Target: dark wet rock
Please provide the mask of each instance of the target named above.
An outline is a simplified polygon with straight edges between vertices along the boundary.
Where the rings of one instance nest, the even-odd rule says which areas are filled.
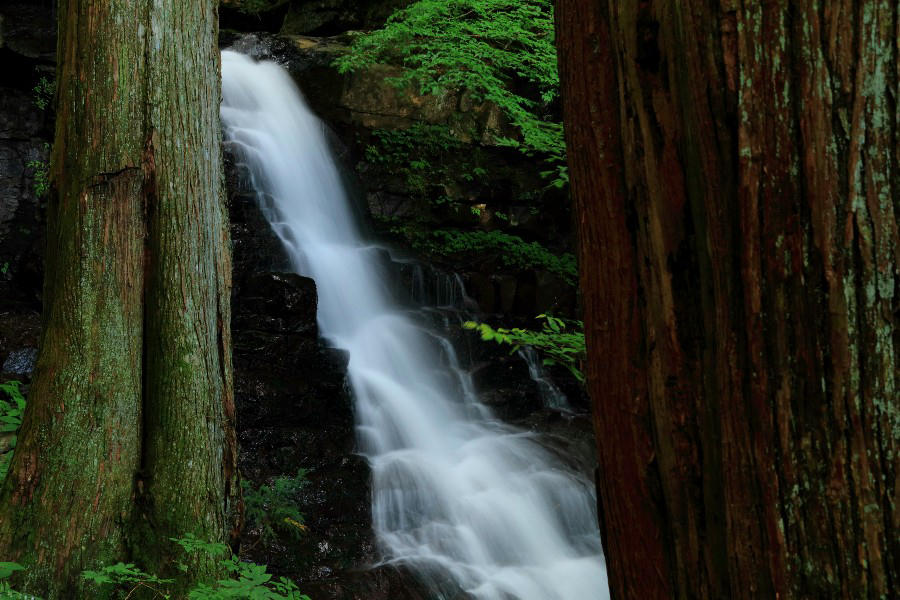
[[[293,476],[301,469],[307,470],[307,483],[298,502],[306,517],[307,533],[298,540],[290,538],[273,543],[259,543],[257,531],[248,526],[242,540],[244,555],[256,562],[268,564],[271,572],[295,578],[304,589],[316,582],[342,580],[347,569],[362,570],[374,560],[369,503],[369,468],[356,453],[352,403],[345,380],[347,353],[326,347],[318,337],[316,317],[317,295],[313,280],[291,273],[266,271],[275,256],[283,255],[277,238],[261,215],[255,195],[249,194],[232,161],[227,164],[234,253],[234,293],[232,311],[234,383],[240,448],[239,463],[243,478],[259,486],[279,476]]]
[[[281,29],[290,4],[290,0],[220,0],[219,15],[219,25],[221,31],[251,31],[276,32]]]
[[[48,160],[50,141],[52,137],[52,111],[36,106],[34,89],[41,77],[53,78],[53,55],[55,39],[52,2],[8,2],[0,6],[0,62],[3,66],[3,78],[0,82],[0,298],[37,303],[42,284],[42,256],[45,224],[43,201],[37,197],[35,186],[36,174]]]
[[[540,434],[543,445],[556,455],[561,462],[582,475],[589,481],[593,481],[596,464],[596,448],[593,427],[589,414],[570,415],[549,409],[542,409],[513,421],[516,426]]]
[[[232,243],[234,300],[241,296],[245,280],[257,272],[288,271],[289,264],[281,242],[260,210],[260,198],[251,188],[248,175],[244,167],[236,163],[235,158],[226,142],[224,150],[227,204],[231,226],[231,235]]]
[[[0,359],[3,373],[11,378],[26,379],[30,378],[38,345],[40,330],[40,319],[39,306],[34,303],[21,303],[11,302],[7,297],[0,307]]]
[[[279,241],[260,213],[259,199],[249,191],[245,175],[230,157],[226,164],[234,255],[234,290],[232,320],[234,380],[240,450],[239,464],[243,478],[257,486],[280,476],[293,476],[303,468],[306,482],[297,500],[308,531],[301,537],[261,543],[258,529],[246,527],[241,541],[243,557],[268,565],[270,572],[294,578],[304,591],[319,600],[340,599],[426,600],[427,596],[414,594],[417,585],[407,573],[391,568],[368,569],[378,560],[370,512],[370,470],[366,461],[357,454],[352,401],[346,379],[347,353],[327,347],[318,336],[316,316],[317,296],[314,281],[296,274],[267,270],[285,259]]]
[[[549,313],[557,315],[566,315],[577,314],[577,289],[558,275],[541,269],[504,269],[488,252],[480,257],[480,262],[462,270],[460,274],[465,283],[467,292],[484,313],[503,315],[517,319],[533,320],[525,326],[534,327],[533,318],[540,314]]]
[[[47,61],[53,61],[56,48],[56,0],[30,0],[28,1],[9,1],[0,6],[0,50],[7,49],[16,54],[32,59]]]
[[[293,0],[285,18],[281,32],[285,34],[330,35],[349,30],[379,28],[395,10],[411,4],[413,0]]]
[[[317,334],[316,318],[317,298],[313,280],[291,273],[255,273],[242,280],[242,292],[234,303],[232,327],[242,331],[252,331],[286,335],[306,334],[314,339]]]
[[[347,353],[325,347],[317,337],[315,284],[310,279],[286,273],[258,273],[246,277],[241,293],[235,298],[233,332],[235,395],[237,408],[242,476],[258,485],[281,475],[295,475],[299,469],[307,470],[306,485],[297,503],[306,516],[307,533],[298,540],[285,539],[273,544],[259,544],[253,527],[246,529],[243,542],[246,557],[269,565],[270,571],[295,578],[301,586],[339,584],[348,570],[361,571],[375,560],[369,504],[369,467],[356,453],[352,403],[345,379]]]
[[[410,4],[414,0],[220,0],[220,25],[222,29],[246,32],[258,32],[263,31],[273,33],[280,31],[285,34],[330,35],[349,30],[370,29],[383,25],[394,10]]]
[[[478,353],[480,360],[475,361],[472,375],[480,399],[500,418],[507,421],[524,417],[542,408],[543,400],[535,383],[530,378],[527,365],[518,355],[509,355],[510,347],[479,341]]]
[[[35,363],[37,356],[37,347],[28,347],[12,351],[5,360],[2,365],[2,371],[3,375],[22,376],[30,377],[34,369]]]
[[[413,217],[421,215],[422,211],[421,203],[417,202],[412,198],[407,195],[398,194],[387,191],[376,191],[370,192],[366,195],[367,206],[370,215],[376,215],[380,218],[387,220],[407,219]]]
[[[317,600],[323,599],[344,600],[434,600],[433,594],[422,586],[408,570],[387,565],[361,571],[350,572],[340,580],[324,580],[320,583],[313,583],[305,587],[304,591]],[[455,600],[465,600],[461,597]]]

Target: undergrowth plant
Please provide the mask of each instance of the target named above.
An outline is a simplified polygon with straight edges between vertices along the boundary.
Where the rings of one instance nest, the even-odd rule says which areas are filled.
[[[391,228],[391,232],[405,238],[416,251],[442,256],[482,255],[486,252],[496,252],[503,266],[520,269],[537,268],[544,269],[560,277],[568,284],[575,285],[578,277],[577,264],[574,254],[569,253],[555,254],[537,242],[528,242],[519,237],[496,230],[490,231],[465,231],[454,229],[441,229],[428,231],[402,225]]]
[[[559,83],[554,35],[552,0],[419,0],[407,8],[394,13],[384,28],[356,36],[346,54],[335,60],[339,71],[346,72],[362,69],[380,62],[399,64],[405,68],[401,74],[387,81],[400,88],[415,86],[423,95],[467,91],[476,102],[487,101],[496,104],[520,134],[517,139],[498,137],[498,142],[547,161],[554,185],[562,187],[567,180],[562,122],[552,116],[550,106],[559,96]]]
[[[171,538],[185,554],[175,561],[175,566],[182,572],[187,573],[190,567],[183,559],[190,556],[202,555],[218,560],[225,577],[212,582],[199,582],[185,595],[177,596],[172,590],[175,580],[145,572],[132,563],[119,563],[94,570],[86,570],[81,573],[84,580],[98,586],[107,586],[121,593],[122,597],[127,599],[142,591],[140,597],[156,600],[311,600],[308,596],[301,594],[295,582],[283,577],[273,579],[264,566],[242,561],[231,553],[228,545],[203,541],[189,534],[182,538]],[[0,562],[0,600],[41,600],[34,596],[12,590],[7,580],[16,571],[24,570],[23,566],[16,563]]]
[[[487,174],[486,159],[479,149],[466,149],[450,125],[416,123],[406,129],[377,129],[372,132],[372,141],[366,148],[365,154],[366,160],[402,178],[410,193],[437,205],[449,204],[458,207],[458,202],[445,191],[457,184],[463,185],[471,183]]]
[[[23,566],[17,563],[11,562],[0,562],[0,600],[17,600],[21,598],[26,598],[26,596],[12,589],[7,579],[15,572],[24,570]]]
[[[261,542],[273,542],[281,535],[297,538],[305,532],[304,517],[298,508],[300,491],[306,484],[306,470],[300,469],[295,476],[281,476],[274,478],[269,485],[264,484],[255,489],[251,483],[244,480],[242,484],[246,518],[248,526],[259,529]]]
[[[266,572],[266,566],[242,561],[230,553],[230,548],[226,544],[206,542],[188,533],[184,538],[171,538],[188,556],[203,555],[219,560],[222,570],[229,575],[214,582],[198,582],[188,593],[187,600],[309,600],[308,596],[302,594],[292,581],[283,577],[273,580],[272,575]],[[88,570],[81,573],[84,579],[98,585],[109,585],[127,591],[128,597],[132,595],[139,589],[143,589],[154,599],[174,599],[171,587],[175,581],[144,572],[133,564],[118,563],[95,571]],[[180,559],[174,564],[182,573],[187,573],[190,566]]]
[[[26,163],[27,168],[33,169],[33,190],[36,197],[41,198],[49,191],[49,164],[45,161],[37,160],[33,160]]]
[[[33,102],[38,109],[43,110],[47,109],[51,102],[55,93],[56,84],[54,79],[49,79],[43,75],[39,80],[36,86],[33,87]]]
[[[106,585],[128,589],[127,597],[133,595],[137,590],[142,589],[146,590],[150,593],[152,598],[170,598],[172,594],[168,593],[168,586],[175,583],[175,579],[165,579],[145,572],[138,568],[132,563],[119,563],[104,567],[97,571],[89,570],[82,571],[82,578],[88,581],[101,586]]]
[[[0,390],[6,397],[0,397],[0,484],[5,480],[16,444],[16,435],[21,425],[26,403],[25,399],[20,389],[21,383],[17,381],[10,381],[0,385]]]
[[[543,365],[562,365],[580,382],[584,383],[585,377],[581,367],[586,355],[586,351],[583,322],[543,314],[536,317],[543,320],[540,330],[517,328],[494,328],[488,324],[468,321],[462,325],[467,329],[478,331],[484,340],[513,346],[510,353],[513,353],[523,346],[530,346],[543,353]]]
[[[33,190],[37,199],[46,195],[50,188],[49,165],[48,161],[38,160],[31,160],[26,163],[26,167],[33,170]],[[49,156],[50,150],[50,143],[43,143],[44,150]]]

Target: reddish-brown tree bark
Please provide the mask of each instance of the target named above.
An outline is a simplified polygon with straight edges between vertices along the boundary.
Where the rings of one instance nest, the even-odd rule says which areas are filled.
[[[798,597],[888,598],[900,587],[900,373],[900,239],[900,110],[900,8],[895,0],[742,2],[679,2],[675,0],[557,0],[557,25],[572,186],[578,213],[590,390],[593,398],[600,460],[598,486],[611,586],[615,598],[755,598]]]

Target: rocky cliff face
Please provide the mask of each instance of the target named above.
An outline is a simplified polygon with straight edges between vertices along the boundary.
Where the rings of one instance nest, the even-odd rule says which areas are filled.
[[[258,210],[255,196],[247,187],[240,168],[225,158],[234,253],[232,316],[234,379],[240,449],[239,462],[242,478],[254,487],[280,476],[292,476],[305,469],[307,480],[297,501],[305,517],[306,535],[261,543],[259,529],[249,523],[241,539],[242,557],[268,565],[271,571],[294,578],[306,593],[320,599],[375,600],[424,600],[409,575],[392,567],[366,569],[378,560],[371,526],[369,472],[365,459],[356,454],[352,401],[345,378],[347,357],[343,351],[327,348],[318,336],[316,287],[314,280],[285,272],[281,244]]]
[[[441,265],[462,275],[469,294],[486,313],[498,313],[527,321],[543,311],[574,315],[576,307],[575,286],[547,268],[510,266],[498,250],[444,255],[428,237],[431,232],[448,227],[461,232],[498,232],[538,243],[557,255],[570,251],[573,245],[571,218],[565,194],[549,188],[537,163],[495,142],[501,136],[514,136],[497,107],[487,102],[475,103],[468,94],[423,95],[410,88],[399,89],[388,82],[400,72],[397,66],[379,65],[360,73],[340,74],[332,63],[346,48],[348,36],[320,37],[231,32],[223,35],[222,44],[259,59],[274,60],[289,70],[314,110],[331,128],[336,148],[364,204],[360,208],[376,232],[402,252],[417,259]],[[390,143],[399,136],[399,142],[412,144],[401,157]],[[426,142],[401,137],[409,131],[419,132]],[[418,160],[421,171],[408,168],[411,160]]]
[[[55,26],[52,2],[9,2],[0,9],[0,62],[3,66],[3,76],[0,82],[0,369],[4,377],[21,379],[30,374],[36,353],[39,329],[40,295],[42,284],[42,255],[45,228],[41,181],[41,176],[49,154],[48,145],[52,138],[52,115],[49,107],[41,108],[37,103],[47,97],[34,91],[43,78],[52,81],[54,68]]]
[[[413,0],[220,0],[221,28],[242,31],[259,31],[278,32],[289,35],[331,35],[350,30],[369,29],[382,25],[395,9],[408,5]]]

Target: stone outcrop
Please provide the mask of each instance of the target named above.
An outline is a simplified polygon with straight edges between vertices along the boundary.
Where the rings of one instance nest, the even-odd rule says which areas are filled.
[[[39,334],[45,229],[43,200],[36,193],[36,180],[48,158],[53,120],[49,110],[38,108],[34,89],[42,78],[53,79],[55,40],[54,2],[9,2],[0,7],[0,62],[3,66],[3,77],[0,81],[0,362],[3,378],[27,380],[32,372]]]
[[[278,32],[289,35],[331,35],[350,30],[364,30],[382,26],[394,10],[410,4],[412,0],[221,0],[222,27],[243,31],[259,31]]]
[[[487,102],[474,103],[469,94],[424,95],[412,88],[398,88],[389,82],[400,75],[401,68],[388,65],[376,65],[361,72],[340,74],[332,62],[347,49],[350,38],[346,35],[319,37],[300,35],[274,35],[255,32],[243,34],[225,32],[222,37],[223,46],[231,48],[260,60],[273,60],[287,67],[316,113],[339,131],[354,127],[359,132],[378,129],[405,129],[417,123],[440,124],[453,124],[463,141],[494,145],[495,135],[515,135],[514,131],[508,128],[498,108]]]
[[[56,49],[56,0],[43,0],[23,1],[6,1],[0,9],[0,50],[8,50],[7,59],[11,54],[42,63],[53,63]],[[5,72],[4,83],[8,85],[10,72]]]
[[[248,523],[241,540],[242,556],[269,567],[270,571],[295,579],[305,593],[321,600],[426,600],[409,574],[392,567],[370,568],[378,559],[371,523],[370,502],[370,473],[366,460],[357,454],[352,403],[346,377],[347,353],[327,347],[319,337],[316,318],[317,298],[314,280],[287,272],[281,244],[259,211],[256,196],[248,190],[240,168],[227,155],[226,166],[234,260],[232,314],[233,364],[240,450],[239,461],[242,477],[257,486],[280,476],[295,476],[300,469],[306,470],[306,484],[296,502],[304,514],[307,532],[298,539],[284,537],[273,543],[259,543],[259,531]]]

